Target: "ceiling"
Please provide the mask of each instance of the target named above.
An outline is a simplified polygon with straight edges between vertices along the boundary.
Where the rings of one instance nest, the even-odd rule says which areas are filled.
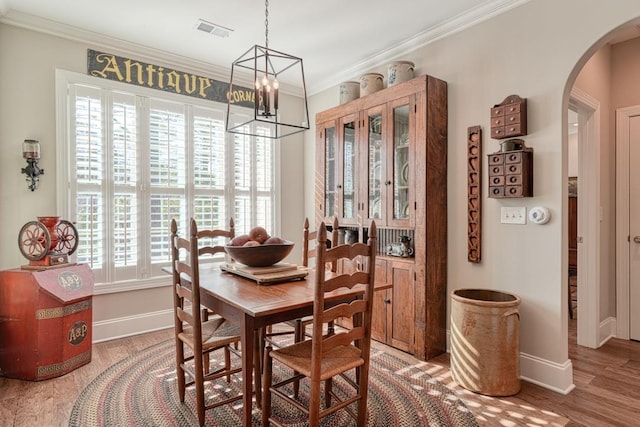
[[[397,59],[408,59],[406,52],[448,34],[455,32],[529,1],[525,0],[405,0],[382,1],[377,0],[271,0],[269,7],[269,47],[303,59],[307,89],[311,94],[346,80],[357,79],[362,73]],[[105,46],[120,47],[125,50],[133,46],[158,49],[157,56],[166,55],[167,61],[176,62],[184,58],[228,76],[231,63],[255,44],[265,45],[265,3],[260,0],[134,0],[0,0],[0,21],[28,28],[35,29]],[[220,38],[194,29],[199,19],[230,29],[228,38]]]

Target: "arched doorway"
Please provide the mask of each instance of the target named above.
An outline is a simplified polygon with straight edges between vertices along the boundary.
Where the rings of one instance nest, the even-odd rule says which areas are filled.
[[[578,157],[579,169],[578,240],[578,299],[577,344],[597,349],[611,337],[629,338],[620,333],[629,322],[628,309],[619,297],[621,288],[619,260],[622,235],[615,230],[620,221],[620,197],[626,197],[616,190],[616,176],[621,167],[616,162],[616,149],[614,112],[618,108],[629,105],[630,99],[623,99],[616,90],[620,65],[624,59],[618,47],[624,43],[640,43],[640,39],[635,40],[640,34],[637,25],[640,20],[637,19],[613,30],[594,44],[577,63],[568,80],[565,92],[566,106],[576,111],[581,118]],[[636,98],[631,104],[640,105],[640,84]],[[565,155],[568,137],[565,131]],[[585,77],[589,72],[597,78]],[[567,171],[567,155],[563,166]]]

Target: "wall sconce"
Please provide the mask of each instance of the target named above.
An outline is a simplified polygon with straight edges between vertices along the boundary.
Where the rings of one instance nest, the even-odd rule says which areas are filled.
[[[38,186],[39,176],[44,174],[44,170],[38,166],[38,161],[40,158],[40,144],[38,140],[24,140],[22,147],[23,155],[29,166],[22,168],[22,173],[27,175],[28,188],[33,192]]]

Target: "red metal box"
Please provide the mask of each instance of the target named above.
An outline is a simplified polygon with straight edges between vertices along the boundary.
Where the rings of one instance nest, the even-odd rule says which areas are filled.
[[[63,375],[91,361],[93,275],[88,266],[83,264],[64,266],[39,270],[15,269],[0,271],[0,376],[30,380],[42,380]]]

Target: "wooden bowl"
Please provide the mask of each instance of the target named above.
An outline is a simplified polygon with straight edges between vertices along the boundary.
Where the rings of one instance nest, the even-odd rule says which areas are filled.
[[[225,246],[225,251],[234,259],[238,262],[253,267],[261,267],[270,266],[279,262],[283,259],[290,253],[294,246],[294,242],[286,241],[281,244],[264,244],[257,246]]]

